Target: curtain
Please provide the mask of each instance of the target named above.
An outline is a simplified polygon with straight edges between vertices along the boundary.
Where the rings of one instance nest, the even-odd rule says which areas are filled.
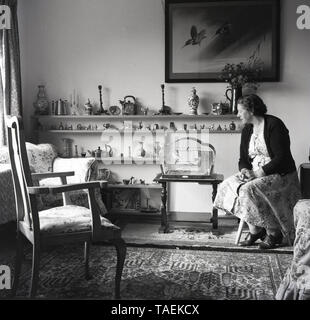
[[[17,0],[0,0],[0,5],[5,5],[9,7],[11,12],[11,22],[10,29],[0,29],[0,146],[6,144],[6,139],[5,116],[8,115],[22,115],[21,79],[20,64],[20,55],[18,31],[17,10]]]

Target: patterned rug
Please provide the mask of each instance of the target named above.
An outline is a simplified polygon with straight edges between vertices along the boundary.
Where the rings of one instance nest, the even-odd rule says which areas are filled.
[[[235,241],[237,233],[237,227],[218,226],[220,227],[216,230],[212,230],[212,227],[208,225],[202,227],[183,225],[176,225],[171,226],[171,233],[158,233],[160,222],[156,223],[127,223],[122,226],[122,236],[127,244],[140,246],[145,245],[149,246],[174,247],[194,249],[196,248],[207,249],[212,249],[233,251],[258,252],[262,252],[258,247],[259,239],[256,246],[242,247],[235,245]],[[268,251],[271,252],[278,253],[292,253],[294,249],[290,246],[282,245],[274,249]],[[244,241],[248,231],[245,229],[242,233],[240,241]]]
[[[228,252],[197,250],[128,247],[121,285],[121,298],[129,300],[168,300],[172,299],[209,300],[273,300],[283,275],[291,262],[292,255],[288,254],[233,252]],[[83,256],[83,245],[78,246],[55,247],[42,254],[39,287],[37,297],[45,299],[113,299],[114,281],[116,259],[115,248],[108,246],[92,246],[90,254],[90,269],[93,277],[88,281],[84,279]],[[18,293],[19,298],[25,298],[28,294],[31,271],[31,252],[28,251],[21,276],[21,281]],[[0,290],[0,300],[8,297],[8,290]],[[12,258],[7,262],[13,270]]]

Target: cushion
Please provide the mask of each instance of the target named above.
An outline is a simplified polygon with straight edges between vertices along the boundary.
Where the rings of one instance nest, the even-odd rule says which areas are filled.
[[[78,232],[87,231],[91,231],[91,211],[85,207],[81,207],[73,205],[69,205],[67,206],[57,207],[45,210],[39,212],[40,222],[40,228],[42,233],[48,234]],[[119,230],[120,228],[112,223],[107,219],[100,216],[102,228],[108,228],[110,229]]]
[[[27,155],[28,157],[30,168],[32,172],[40,173],[45,172],[51,172],[53,167],[53,161],[58,155],[56,148],[51,144],[40,144],[36,145],[29,142],[26,142]],[[8,148],[7,146],[2,146],[0,149],[0,163],[10,163]]]
[[[70,184],[78,183],[82,183],[86,181],[92,181],[97,180],[98,162],[95,158],[62,158],[58,157],[54,160],[53,167],[53,172],[74,171],[76,175],[67,177],[67,183]],[[74,191],[69,193],[72,202],[78,205],[84,206],[88,207],[88,197],[86,191],[80,190],[82,191]],[[102,200],[102,199],[99,187],[95,191],[95,195],[97,203],[103,216],[108,212]],[[40,185],[60,185],[61,183],[60,178],[48,178],[40,180]],[[55,202],[55,197],[47,195],[43,197],[45,206],[49,206]],[[62,198],[61,194],[56,196],[61,205]]]
[[[40,144],[36,145],[28,142],[26,142],[27,156],[28,156],[29,164],[31,172],[40,173],[48,172],[52,172],[53,170],[53,164],[54,160],[58,155],[56,148],[56,147],[51,144]]]

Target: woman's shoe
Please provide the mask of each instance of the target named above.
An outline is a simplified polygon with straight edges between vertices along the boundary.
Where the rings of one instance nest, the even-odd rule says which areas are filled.
[[[276,247],[280,244],[282,243],[283,237],[282,232],[281,234],[280,232],[278,236],[268,235],[266,237],[263,242],[262,241],[259,245],[259,249],[272,249]]]
[[[264,240],[264,239],[266,235],[266,231],[267,230],[263,229],[261,231],[256,234],[253,234],[249,232],[246,240],[239,243],[239,246],[250,246],[254,244],[259,239]]]

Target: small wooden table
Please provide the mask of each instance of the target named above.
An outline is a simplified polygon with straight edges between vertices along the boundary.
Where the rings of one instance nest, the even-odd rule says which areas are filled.
[[[179,182],[180,183],[186,182],[189,183],[196,183],[206,185],[212,185],[213,189],[212,196],[212,203],[216,197],[218,184],[219,184],[224,180],[224,176],[221,174],[213,174],[209,176],[203,177],[179,176],[173,177],[169,176],[164,178],[162,174],[158,174],[153,181],[161,184],[162,188],[161,193],[161,225],[159,229],[159,233],[167,233],[171,232],[170,229],[168,220],[167,215],[167,202],[168,196],[167,187],[167,183]],[[212,214],[210,221],[214,230],[218,228],[218,210],[213,207]]]

